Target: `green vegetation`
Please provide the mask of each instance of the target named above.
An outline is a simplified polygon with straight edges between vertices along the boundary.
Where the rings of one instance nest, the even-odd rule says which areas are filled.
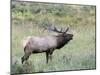
[[[95,12],[95,6],[72,5],[66,4],[55,4],[43,3],[25,2],[20,2],[12,1],[12,42],[12,57],[11,72],[14,73],[26,73],[43,72],[56,71],[71,70],[90,69],[94,69],[96,68],[95,57]],[[68,32],[72,32],[74,35],[74,37],[72,41],[60,50],[55,50],[53,54],[53,60],[47,64],[46,65],[46,60],[45,53],[35,54],[31,55],[29,59],[25,64],[21,64],[21,58],[24,54],[24,51],[22,45],[22,41],[24,37],[31,36],[42,36],[55,34],[56,33],[44,31],[43,33],[44,27],[46,27],[51,24],[52,24],[59,28],[61,27],[66,28],[69,24],[71,30]]]

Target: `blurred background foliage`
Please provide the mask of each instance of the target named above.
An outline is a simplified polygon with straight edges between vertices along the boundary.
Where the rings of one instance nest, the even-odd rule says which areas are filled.
[[[65,25],[68,24],[76,26],[85,25],[95,25],[95,19],[91,19],[94,18],[95,18],[95,6],[79,5],[62,4],[58,4],[52,3],[53,4],[45,3],[47,4],[41,3],[37,3],[27,2],[29,3],[25,2],[20,2],[12,1],[12,17],[14,24],[22,24],[31,23],[35,25],[41,26],[45,26],[49,24],[49,23],[59,25],[57,24],[61,24]]]

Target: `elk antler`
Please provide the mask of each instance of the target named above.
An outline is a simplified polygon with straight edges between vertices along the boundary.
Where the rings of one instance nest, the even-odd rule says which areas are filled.
[[[45,28],[46,29],[50,31],[53,31],[59,33],[65,33],[69,30],[69,26],[64,32],[62,28],[59,30],[54,26],[50,25],[49,27]]]
[[[65,31],[64,33],[65,33],[69,30],[69,26]]]
[[[56,29],[58,28],[55,27],[52,29],[51,30],[58,33],[63,33],[62,29],[62,27],[60,31]]]

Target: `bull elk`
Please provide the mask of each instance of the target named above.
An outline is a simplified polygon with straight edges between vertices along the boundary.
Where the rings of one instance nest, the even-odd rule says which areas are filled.
[[[55,27],[54,28],[50,28],[50,30],[59,33],[56,35],[41,37],[37,37],[33,36],[27,37],[27,38],[24,43],[24,55],[21,59],[22,65],[24,61],[28,60],[29,56],[34,53],[41,53],[45,52],[46,54],[46,63],[48,63],[48,59],[52,59],[52,55],[55,49],[59,49],[63,47],[65,46],[63,45],[66,45],[69,41],[73,39],[73,34],[70,34],[66,32],[69,30],[69,27],[64,31],[61,30],[63,29],[59,30]]]

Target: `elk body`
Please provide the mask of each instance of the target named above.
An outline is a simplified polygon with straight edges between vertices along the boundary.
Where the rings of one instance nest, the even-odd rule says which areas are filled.
[[[27,37],[27,38],[24,43],[24,55],[21,59],[22,65],[24,61],[28,60],[29,56],[34,53],[41,53],[45,52],[46,54],[46,59],[47,61],[46,62],[48,63],[48,59],[52,59],[52,55],[54,50],[56,49],[60,49],[61,48],[65,45],[71,40],[72,40],[73,36],[73,34],[68,34],[67,32],[69,28],[67,28],[63,33],[62,30],[60,31],[57,30],[55,26],[52,30],[51,28],[51,30],[58,33],[58,35],[47,36],[43,37],[37,37],[33,36]]]

